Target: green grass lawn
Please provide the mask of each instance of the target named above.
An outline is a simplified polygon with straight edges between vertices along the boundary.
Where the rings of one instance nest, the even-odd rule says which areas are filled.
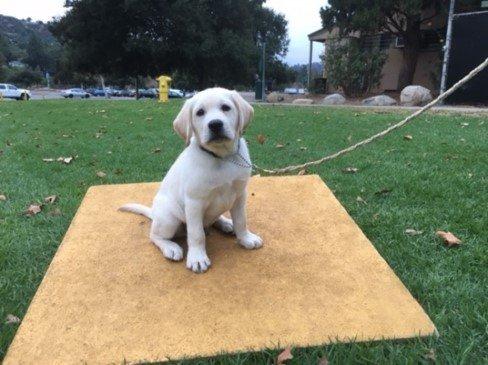
[[[371,145],[307,172],[320,175],[435,323],[440,334],[439,338],[352,344],[340,344],[316,348],[292,350],[295,358],[289,364],[317,364],[318,358],[325,355],[331,363],[427,363],[426,354],[433,350],[438,363],[488,363],[488,116],[439,115],[427,114],[403,129]],[[0,362],[19,324],[4,324],[8,313],[22,318],[80,202],[89,186],[97,184],[123,183],[160,180],[184,146],[172,129],[172,121],[181,105],[178,101],[163,105],[148,101],[62,101],[0,102],[0,192],[8,199],[0,202]],[[401,118],[404,114],[344,109],[255,106],[255,117],[246,134],[254,163],[264,167],[279,167],[303,162],[340,149],[380,130]],[[278,350],[184,362],[190,364],[271,364]],[[460,248],[446,248],[435,235],[437,229],[450,230],[465,242]],[[32,217],[21,214],[31,204],[54,194],[60,197],[56,203],[45,206],[42,212]],[[61,156],[77,156],[70,164],[43,162],[43,158],[56,158]],[[408,228],[424,231],[422,235],[408,236],[403,232]],[[345,167],[357,167],[359,172],[352,174],[341,172]],[[264,145],[257,142],[258,133],[267,136]],[[402,138],[406,133],[414,137],[409,141]],[[102,178],[96,175],[100,170],[107,174]]]

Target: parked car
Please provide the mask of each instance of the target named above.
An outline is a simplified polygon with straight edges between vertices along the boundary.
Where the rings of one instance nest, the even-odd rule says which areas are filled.
[[[168,97],[171,98],[181,98],[185,97],[185,95],[183,91],[176,89],[169,89]]]
[[[149,88],[151,89],[140,89],[139,92],[139,97],[144,98],[157,98],[158,96],[158,90],[154,88]]]
[[[115,89],[111,89],[112,95],[117,97],[122,96],[121,93],[122,95],[122,91],[121,89],[113,88]]]
[[[306,90],[302,88],[285,88],[284,91],[285,94],[290,94],[295,95],[300,94],[302,95],[306,93]]]
[[[28,100],[31,98],[31,94],[29,90],[25,89],[18,88],[15,86],[11,84],[0,84],[0,93],[2,97],[7,98],[19,100]]]
[[[184,97],[186,98],[190,98],[197,94],[199,92],[197,91],[185,91],[184,93]]]
[[[134,97],[135,95],[135,90],[129,89],[121,89],[118,96],[125,97]]]
[[[102,89],[95,89],[90,93],[94,96],[105,96],[105,91]]]
[[[72,89],[67,89],[62,91],[61,94],[64,98],[77,98],[75,97],[84,98],[89,98],[90,96],[90,94],[86,91],[80,88],[70,88]]]
[[[114,92],[113,89],[106,87],[105,90],[101,88],[93,90],[93,91],[91,94],[94,96],[101,96],[103,97],[107,96],[109,97],[114,96]]]

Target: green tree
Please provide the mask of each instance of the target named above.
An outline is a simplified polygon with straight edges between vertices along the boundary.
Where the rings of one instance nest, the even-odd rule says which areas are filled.
[[[55,62],[53,57],[48,50],[48,48],[37,35],[33,33],[30,37],[27,45],[26,50],[27,55],[23,61],[33,69],[39,69],[44,72],[48,71],[52,71],[54,66]]]
[[[376,49],[370,49],[363,47],[362,43],[363,39],[352,37],[348,41],[336,42],[329,46],[325,61],[327,65],[327,80],[333,86],[342,88],[345,95],[350,97],[359,96],[371,90],[371,88],[377,86],[381,76],[381,72],[386,58],[385,54]]]
[[[1,33],[0,35],[0,66],[1,64],[5,64],[8,62],[12,60],[12,51],[9,43],[7,39]]]
[[[8,81],[17,85],[27,87],[32,85],[41,84],[44,80],[43,73],[37,70],[32,70],[27,68],[23,68],[23,69],[12,71],[8,78]]]
[[[399,82],[401,88],[412,83],[422,39],[421,27],[439,15],[446,14],[449,1],[445,0],[329,0],[327,5],[322,8],[320,12],[322,18],[323,26],[328,29],[338,27],[342,35],[346,35],[358,31],[363,35],[374,34],[380,32],[386,32],[403,38],[404,45],[403,52],[403,66],[400,73]],[[466,0],[463,2],[472,2],[472,0]]]
[[[66,3],[69,8],[65,16],[50,24],[50,29],[67,50],[68,63],[77,71],[93,74],[128,76],[133,77],[177,72],[188,80],[194,80],[198,88],[214,85],[230,86],[234,84],[251,84],[258,60],[257,33],[267,34],[268,60],[286,54],[288,41],[286,30],[286,20],[263,6],[264,0],[202,0],[198,1],[178,0],[73,0]]]

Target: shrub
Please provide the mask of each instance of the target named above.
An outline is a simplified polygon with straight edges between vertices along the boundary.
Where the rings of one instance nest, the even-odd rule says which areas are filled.
[[[329,45],[326,52],[325,61],[327,72],[327,79],[331,86],[342,89],[345,95],[350,97],[363,95],[379,84],[381,76],[381,71],[386,60],[386,54],[377,48],[373,48],[369,49],[361,46],[362,40],[358,38],[352,38],[345,42],[336,42]]]
[[[26,68],[24,68],[17,71],[17,70],[11,73],[8,78],[8,82],[10,82],[17,85],[26,87],[37,84],[41,84],[44,82],[44,78],[42,72]]]

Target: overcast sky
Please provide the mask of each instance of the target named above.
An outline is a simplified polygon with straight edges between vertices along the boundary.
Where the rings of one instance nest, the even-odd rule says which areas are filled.
[[[290,39],[289,51],[285,61],[291,65],[299,63],[308,63],[309,44],[307,36],[310,33],[321,28],[321,23],[319,13],[320,7],[326,4],[326,0],[267,0],[266,5],[278,12],[284,14],[288,22],[288,31]],[[62,15],[64,11],[63,5],[65,0],[0,0],[0,14],[12,16],[23,19],[29,17],[35,20],[49,21],[52,17]],[[318,61],[322,48],[320,44],[315,44],[314,51],[314,61]]]

